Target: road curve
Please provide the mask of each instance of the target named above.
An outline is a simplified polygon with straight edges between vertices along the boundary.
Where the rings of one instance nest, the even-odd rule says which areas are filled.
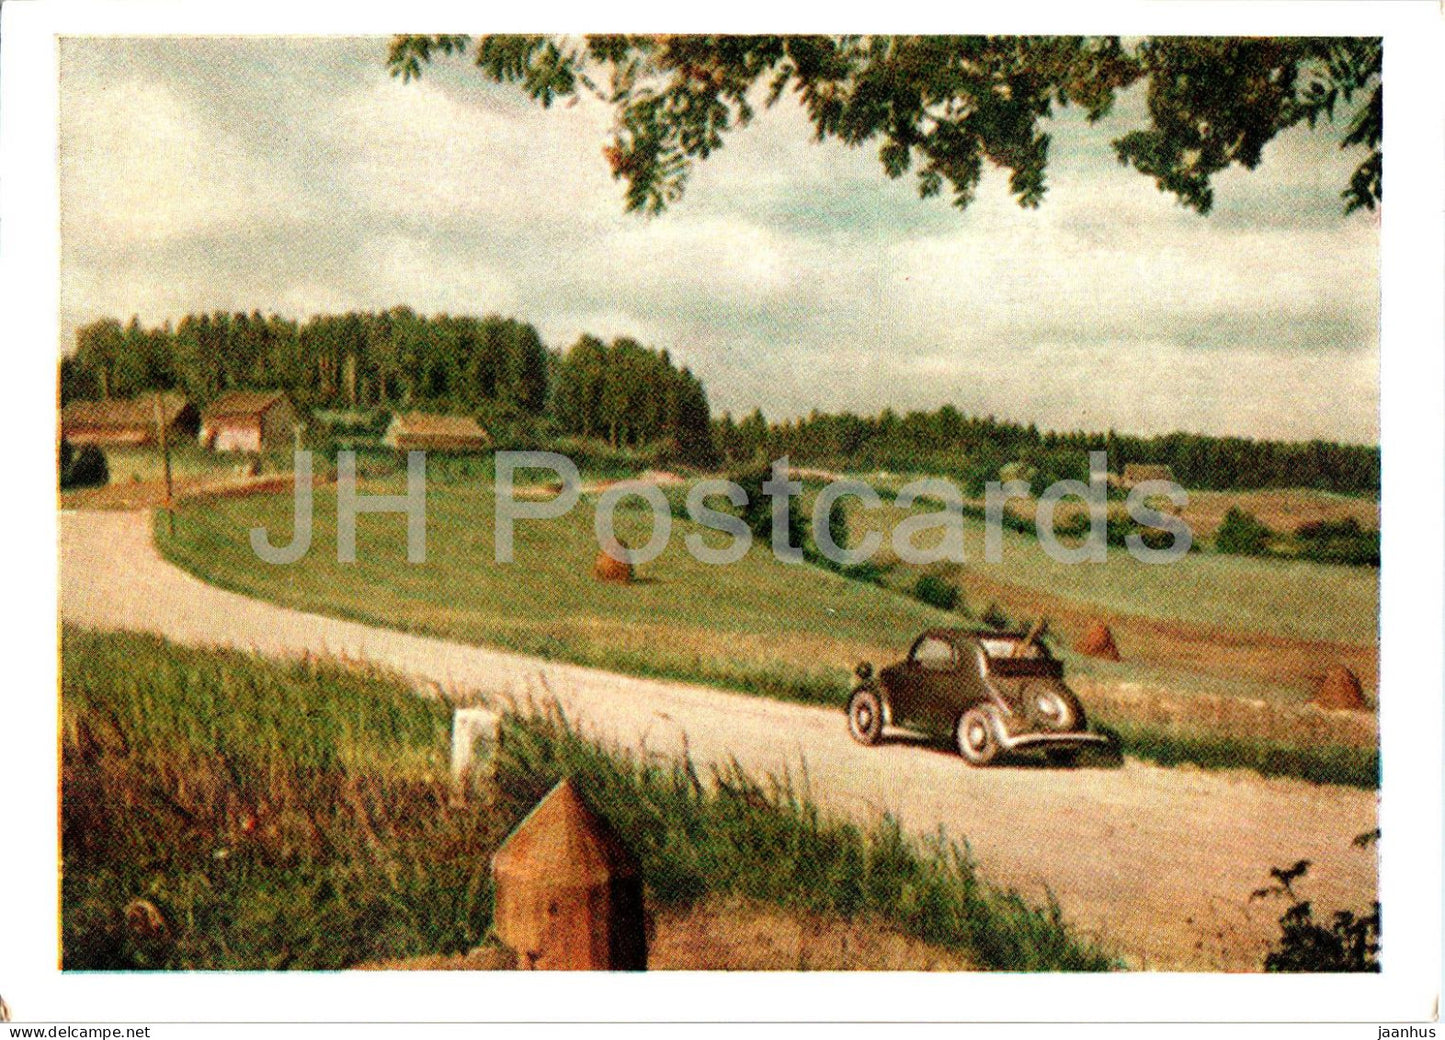
[[[1376,796],[1371,792],[1230,772],[1159,768],[1130,760],[1122,769],[969,768],[955,756],[902,741],[865,749],[849,740],[840,712],[677,683],[648,680],[398,632],[279,607],[210,586],[162,560],[152,542],[146,513],[62,512],[60,606],[63,620],[90,628],[150,631],[180,642],[231,646],[275,656],[327,654],[365,660],[450,690],[539,697],[553,696],[588,733],[651,753],[674,754],[685,746],[700,762],[724,762],[733,755],[749,770],[805,774],[819,803],[865,822],[889,810],[912,832],[966,838],[987,877],[1036,899],[1051,891],[1078,930],[1099,937],[1138,969],[1259,971],[1266,946],[1278,933],[1279,902],[1248,902],[1272,866],[1312,860],[1304,890],[1320,910],[1365,907],[1376,895],[1376,857],[1351,846],[1353,836],[1376,827]]]

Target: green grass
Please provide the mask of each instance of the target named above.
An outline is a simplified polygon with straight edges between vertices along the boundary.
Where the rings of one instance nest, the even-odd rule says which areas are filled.
[[[1376,790],[1379,786],[1380,754],[1378,749],[1343,745],[1304,746],[1265,739],[1243,739],[1236,736],[1155,728],[1116,718],[1107,718],[1108,725],[1101,727],[1114,735],[1131,756],[1166,766],[1187,764],[1208,769],[1247,769],[1263,775],[1300,779],[1312,782]]]
[[[1124,550],[1110,547],[1106,564],[1070,564],[1053,560],[1034,537],[1010,530],[1003,531],[1001,563],[988,563],[983,556],[985,524],[969,517],[963,520],[968,570],[990,581],[1004,582],[1112,612],[1296,638],[1370,644],[1378,638],[1379,573],[1373,569],[1194,552],[1169,565],[1144,564]],[[889,503],[879,510],[851,514],[859,538],[867,531],[890,531],[908,513]],[[916,572],[903,569],[898,580],[916,579]],[[928,537],[920,537],[917,545],[930,546]]]
[[[291,496],[260,496],[187,506],[179,512],[174,539],[158,528],[158,545],[170,560],[217,585],[303,609],[479,644],[490,644],[551,658],[665,678],[706,682],[760,694],[831,703],[842,698],[858,659],[890,660],[903,652],[921,628],[959,620],[901,595],[806,565],[782,566],[759,544],[734,566],[707,566],[687,553],[683,537],[704,529],[674,519],[668,550],[638,570],[643,580],[627,587],[598,583],[590,575],[597,548],[590,498],[561,519],[518,523],[514,564],[493,561],[494,500],[490,485],[432,483],[428,487],[427,563],[411,566],[405,559],[405,520],[397,515],[362,515],[358,522],[358,563],[336,562],[334,488],[317,489],[313,543],[307,556],[295,566],[269,566],[250,549],[248,531],[264,524],[277,542],[291,537]],[[618,532],[639,544],[647,539],[647,516],[639,510],[619,509]]]
[[[358,563],[336,563],[334,489],[317,489],[313,543],[307,558],[293,566],[272,567],[253,556],[247,534],[254,525],[266,526],[276,541],[290,538],[291,496],[262,496],[191,505],[180,511],[174,538],[157,527],[157,541],[165,556],[208,582],[290,606],[389,627],[641,675],[705,683],[763,696],[839,705],[850,687],[852,665],[863,658],[882,663],[899,658],[921,628],[970,622],[963,614],[930,608],[909,595],[920,571],[895,564],[885,568],[879,584],[848,579],[815,566],[781,564],[758,544],[736,565],[709,568],[686,553],[683,538],[703,530],[675,516],[668,551],[640,569],[643,581],[628,587],[598,584],[589,575],[597,547],[590,498],[561,519],[518,523],[514,565],[492,562],[494,506],[490,484],[432,481],[428,489],[428,562],[406,564],[402,516],[365,514],[359,520]],[[1374,618],[1374,572],[1196,554],[1167,567],[1144,565],[1115,550],[1104,566],[1066,566],[1046,559],[1034,539],[1006,532],[1003,578],[1047,590],[1055,575],[1081,595],[1098,595],[1110,609],[1136,608],[1147,615],[1339,638],[1361,634]],[[1341,783],[1360,783],[1378,770],[1331,748],[1278,746],[1240,734],[1188,736],[1137,725],[1127,732],[1126,752],[1163,762],[1190,761],[1207,768],[1240,766]],[[1111,664],[1080,659],[1063,652],[1072,672],[1111,681],[1144,682],[1180,692],[1288,698],[1249,679],[1169,671],[1141,663]],[[619,533],[640,545],[649,535],[647,515],[637,508],[618,513]],[[981,526],[967,521],[970,558],[981,558]],[[1301,610],[1295,599],[1310,587],[1320,611]],[[394,492],[400,485],[384,480],[368,490]]]
[[[1119,966],[1109,954],[1071,932],[1057,905],[1035,906],[980,879],[966,850],[942,835],[916,843],[888,818],[868,830],[821,814],[804,789],[784,778],[754,779],[731,767],[701,779],[689,761],[660,766],[590,743],[558,716],[507,716],[493,800],[452,807],[445,762],[448,709],[389,678],[314,662],[279,664],[235,652],[180,648],[143,635],[101,635],[66,628],[62,641],[63,781],[63,964],[68,969],[329,969],[370,961],[466,950],[488,936],[492,898],[488,860],[504,836],[559,778],[570,775],[640,857],[649,903],[680,906],[713,894],[737,894],[789,908],[877,920],[922,940],[964,952],[979,966],[1012,970],[1102,970]],[[126,910],[136,899],[152,903],[165,925],[156,932],[128,926]]]
[[[104,449],[111,483],[122,483],[134,481],[157,481],[163,478],[163,463],[159,449],[152,447],[108,447]],[[170,446],[172,475],[177,479],[219,473],[231,473],[244,459],[239,456],[210,452],[190,440]]]

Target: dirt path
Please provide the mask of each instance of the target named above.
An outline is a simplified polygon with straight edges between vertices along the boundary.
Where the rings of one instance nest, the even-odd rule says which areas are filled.
[[[327,653],[365,659],[448,688],[535,697],[550,691],[588,732],[665,756],[687,747],[702,762],[736,758],[752,771],[805,770],[815,796],[828,807],[865,821],[892,810],[911,831],[966,837],[988,877],[1039,898],[1052,891],[1068,919],[1145,968],[1259,970],[1264,948],[1277,932],[1278,903],[1246,902],[1273,866],[1308,858],[1315,864],[1304,886],[1320,910],[1366,906],[1376,893],[1375,856],[1351,847],[1351,838],[1376,826],[1376,798],[1369,792],[1233,773],[1158,768],[1131,761],[1122,769],[968,768],[954,755],[899,741],[868,750],[849,741],[840,713],[681,684],[639,679],[306,614],[215,589],[162,561],[153,547],[145,514],[85,512],[61,514],[61,611],[65,620],[90,627],[149,630],[178,641],[229,645],[275,655]]]

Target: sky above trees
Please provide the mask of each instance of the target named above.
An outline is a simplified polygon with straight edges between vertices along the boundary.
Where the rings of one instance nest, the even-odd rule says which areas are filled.
[[[463,64],[437,66],[408,86],[386,75],[386,40],[70,40],[61,54],[62,336],[104,314],[153,322],[199,310],[273,310],[289,316],[409,305],[422,312],[511,314],[536,325],[551,346],[567,347],[584,331],[664,347],[703,378],[714,408],[741,413],[760,405],[771,419],[820,410],[955,407],[1047,426],[1376,440],[1378,428],[1378,234],[1373,213],[1342,215],[1339,193],[1361,155],[1338,151],[1338,129],[1290,131],[1268,146],[1260,170],[1219,174],[1211,216],[1190,212],[1115,161],[1109,141],[1141,121],[1142,99],[1127,94],[1114,114],[1092,128],[1072,114],[1055,121],[1048,197],[1037,211],[1018,208],[1000,171],[987,172],[967,213],[881,176],[874,150],[811,144],[805,119],[787,102],[763,113],[696,170],[685,198],[658,219],[626,214],[602,153],[611,114],[590,97],[544,112],[516,90],[489,85]]]

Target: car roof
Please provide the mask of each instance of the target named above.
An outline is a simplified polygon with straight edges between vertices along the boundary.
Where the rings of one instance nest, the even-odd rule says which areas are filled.
[[[971,642],[986,638],[991,639],[1025,639],[1028,633],[1021,631],[955,627],[936,627],[925,630],[919,638],[931,636],[954,643]]]

